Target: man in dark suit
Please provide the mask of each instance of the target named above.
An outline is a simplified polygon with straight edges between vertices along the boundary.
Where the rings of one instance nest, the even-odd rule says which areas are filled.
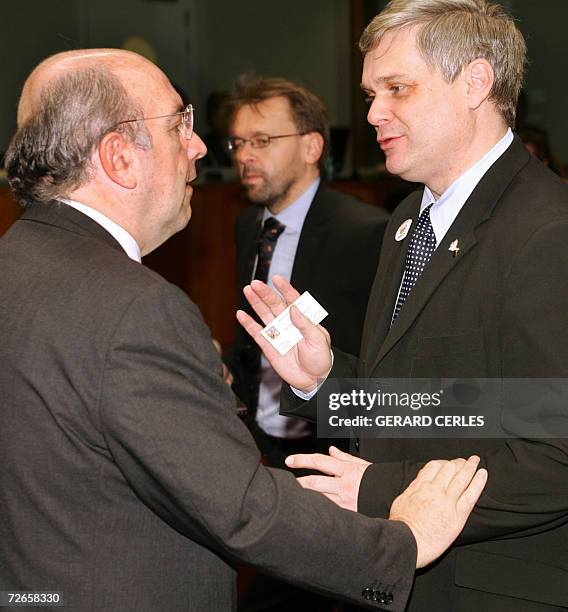
[[[105,49],[67,52],[45,60],[26,81],[18,110],[18,129],[5,159],[11,188],[26,210],[0,242],[0,389],[0,587],[3,606],[10,602],[6,591],[43,590],[62,591],[63,605],[70,610],[225,611],[234,608],[234,562],[246,561],[293,581],[377,607],[404,608],[415,568],[433,560],[459,533],[483,484],[484,470],[470,482],[477,461],[432,463],[390,514],[393,521],[371,520],[337,508],[300,488],[289,473],[264,468],[248,431],[234,414],[234,398],[221,376],[221,364],[197,309],[181,291],[140,264],[140,259],[188,223],[196,160],[206,153],[200,137],[193,133],[193,108],[183,108],[179,96],[159,68],[132,52]],[[424,512],[425,496],[436,507]]]
[[[325,323],[340,349],[358,355],[366,305],[376,270],[383,234],[388,218],[387,212],[362,203],[349,196],[326,188],[321,181],[329,147],[329,121],[326,108],[319,98],[301,85],[287,79],[246,76],[238,80],[232,94],[229,144],[246,194],[253,205],[239,216],[236,223],[237,274],[241,308],[247,308],[242,289],[264,270],[267,283],[275,273],[288,278],[301,291],[309,291],[331,313]],[[284,458],[292,453],[317,451],[315,430],[302,420],[279,415],[281,380],[260,353],[256,344],[239,324],[234,343],[225,358],[234,378],[233,388],[248,410],[248,424],[270,466],[285,467]],[[262,262],[262,235],[264,224],[274,219],[282,228],[265,267]]]
[[[370,100],[368,118],[386,155],[387,168],[406,179],[425,183],[424,193],[411,195],[395,211],[386,232],[379,268],[367,312],[359,360],[335,350],[332,369],[325,333],[293,313],[307,340],[282,359],[263,344],[276,369],[297,389],[312,393],[318,377],[398,378],[566,378],[568,374],[568,329],[564,320],[568,307],[568,191],[558,178],[529,156],[511,130],[525,59],[525,44],[512,19],[499,8],[481,0],[392,1],[370,24],[359,43],[365,56],[362,85]],[[426,460],[450,453],[479,452],[492,477],[457,545],[439,563],[417,576],[408,610],[552,611],[568,608],[568,444],[566,439],[527,439],[526,426],[547,414],[536,400],[530,407],[505,403],[503,415],[516,439],[458,439],[420,439],[360,440],[353,444],[361,459],[334,451],[331,457],[296,457],[294,467],[319,468],[331,476],[309,477],[303,484],[324,493],[342,505],[372,516],[384,516],[395,496]],[[277,297],[257,282],[247,293],[266,323],[284,307]],[[285,413],[315,415],[315,398],[302,404],[288,389]],[[289,303],[297,295],[286,282],[275,282]],[[238,313],[252,334],[256,330],[251,320]],[[567,420],[555,415],[557,431]]]

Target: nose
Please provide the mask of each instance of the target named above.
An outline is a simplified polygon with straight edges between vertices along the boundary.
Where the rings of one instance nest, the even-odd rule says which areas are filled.
[[[375,127],[378,127],[387,122],[392,118],[392,114],[388,107],[388,106],[384,99],[377,95],[374,98],[369,109],[367,116],[367,120],[369,124]]]
[[[251,145],[251,142],[245,141],[234,153],[234,157],[238,164],[244,164],[249,163],[256,158],[255,151]]]
[[[187,153],[188,157],[196,160],[204,157],[207,152],[207,148],[205,144],[198,134],[194,131],[190,140],[185,140]]]

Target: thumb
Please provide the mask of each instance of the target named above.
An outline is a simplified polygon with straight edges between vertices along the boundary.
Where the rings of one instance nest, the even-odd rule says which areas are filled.
[[[292,322],[294,326],[298,328],[304,337],[309,336],[317,326],[303,314],[300,311],[294,304],[290,308],[290,317]]]

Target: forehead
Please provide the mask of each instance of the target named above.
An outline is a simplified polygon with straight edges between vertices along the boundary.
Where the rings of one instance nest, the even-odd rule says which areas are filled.
[[[173,113],[179,111],[182,104],[179,94],[175,91],[170,82],[163,72],[156,67],[151,65],[145,65],[141,69],[129,70],[124,74],[124,83],[128,92],[132,98],[136,100],[144,111],[145,116]]]
[[[246,137],[248,135],[256,133],[263,133],[272,134],[276,130],[286,129],[291,130],[295,130],[295,125],[293,120],[289,101],[285,97],[279,96],[259,102],[260,103],[253,105],[246,105],[240,108],[235,114],[232,124],[232,131],[240,136]]]
[[[387,32],[382,38],[379,44],[365,55],[363,69],[362,86],[366,89],[372,89],[385,80],[390,80],[402,77],[412,79],[424,78],[434,76],[436,71],[425,62],[416,44],[416,28],[406,28],[399,30]]]

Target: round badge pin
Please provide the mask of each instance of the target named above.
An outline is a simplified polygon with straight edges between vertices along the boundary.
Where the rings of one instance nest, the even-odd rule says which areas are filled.
[[[409,218],[402,223],[397,230],[396,234],[395,235],[395,240],[398,241],[402,241],[407,235],[412,224],[412,219]]]

